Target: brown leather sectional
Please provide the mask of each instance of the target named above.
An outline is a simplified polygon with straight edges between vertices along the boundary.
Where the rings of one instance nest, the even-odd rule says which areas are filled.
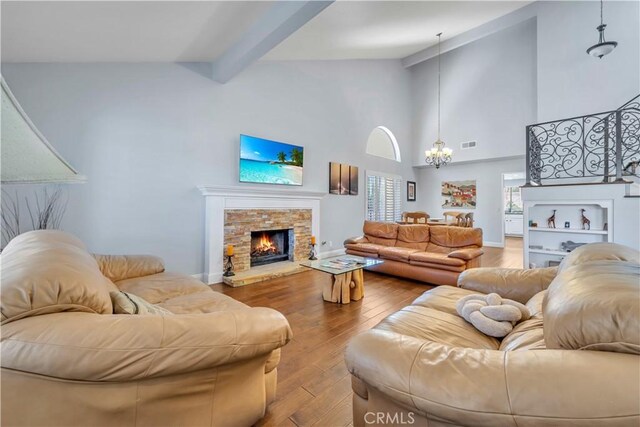
[[[277,311],[266,308],[253,308],[211,289],[200,281],[185,275],[165,272],[162,260],[151,256],[91,256],[78,238],[59,231],[47,230],[24,233],[12,240],[2,252],[1,349],[1,424],[8,426],[87,426],[252,425],[264,416],[266,408],[275,398],[280,349],[291,339],[291,330],[285,317]],[[170,311],[172,315],[131,315],[113,314],[111,291],[129,292]]]
[[[471,268],[479,266],[479,258],[483,253],[482,230],[478,228],[465,228],[449,226],[431,227],[427,225],[399,225],[394,223],[365,221],[363,228],[364,236],[348,239],[344,242],[347,254],[383,259],[385,263],[369,268],[375,271],[434,284],[455,286],[460,273]]]
[[[566,257],[559,267],[526,270],[499,268],[477,268],[461,273],[457,287],[441,286],[427,291],[410,305],[389,316],[372,329],[352,339],[346,350],[346,364],[353,377],[353,423],[355,427],[372,425],[549,427],[568,426],[640,426],[640,255],[637,250],[610,243],[595,243],[578,248]],[[517,324],[509,334],[501,340],[482,334],[456,313],[456,303],[462,296],[493,293],[526,304],[533,317]],[[382,414],[382,422],[376,422],[378,414]]]

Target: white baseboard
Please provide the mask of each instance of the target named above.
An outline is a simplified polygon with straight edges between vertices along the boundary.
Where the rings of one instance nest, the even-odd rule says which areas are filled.
[[[201,273],[191,274],[190,276],[208,285],[216,284],[218,283],[222,283],[223,279],[223,276],[221,271],[220,273],[207,275],[206,273]]]
[[[504,248],[504,244],[501,242],[497,242],[483,241],[483,246],[491,247]]]
[[[224,282],[223,281],[223,272],[220,272],[216,273],[211,273],[207,275],[206,273],[202,273],[201,275],[201,279],[200,280],[209,285],[215,284]],[[198,275],[193,275],[194,278]]]
[[[345,253],[345,249],[343,248],[342,248],[330,251],[322,252],[318,254],[318,258],[322,259],[337,256],[346,254]]]

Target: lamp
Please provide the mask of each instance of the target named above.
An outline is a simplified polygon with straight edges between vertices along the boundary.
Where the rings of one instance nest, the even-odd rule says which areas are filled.
[[[0,179],[3,184],[26,183],[61,183],[84,182],[85,178],[79,175],[77,171],[61,157],[35,126],[24,111],[12,93],[4,79],[0,77],[0,81],[2,90],[1,103],[1,169]]]
[[[434,165],[437,170],[440,166],[445,165],[451,161],[453,152],[450,148],[445,147],[445,143],[440,138],[440,110],[441,88],[441,77],[440,79],[441,71],[440,61],[441,51],[441,38],[442,32],[437,34],[438,40],[438,116],[437,139],[434,143],[432,148],[425,151],[425,162],[429,165]]]
[[[600,16],[601,20],[600,24],[597,28],[599,35],[599,39],[598,43],[588,48],[586,51],[589,55],[603,59],[601,58],[610,53],[617,47],[618,43],[615,41],[606,41],[604,33],[606,26],[603,22],[603,0],[600,0]]]

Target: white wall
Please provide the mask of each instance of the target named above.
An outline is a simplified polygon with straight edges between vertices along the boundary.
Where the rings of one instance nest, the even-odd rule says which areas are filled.
[[[221,85],[204,76],[208,70],[173,64],[3,64],[2,73],[17,98],[36,125],[66,159],[88,178],[88,183],[68,187],[70,200],[63,228],[78,235],[92,251],[110,253],[150,253],[162,256],[171,270],[192,274],[203,272],[204,224],[204,199],[196,189],[196,185],[245,185],[238,183],[239,134],[244,133],[305,146],[304,190],[328,191],[329,161],[349,163],[360,167],[360,196],[327,195],[322,203],[321,234],[318,241],[333,241],[333,249],[341,248],[344,238],[360,233],[364,216],[364,174],[366,169],[395,173],[412,180],[414,175],[408,161],[401,164],[365,154],[367,138],[374,127],[382,124],[395,132],[403,157],[409,158],[410,128],[409,73],[396,61],[329,61],[324,62],[264,62],[256,64],[225,85]]]
[[[523,139],[525,126],[535,121],[536,109],[536,19],[532,19],[441,55],[441,137],[454,152],[454,162],[489,159],[524,155]],[[437,136],[437,58],[432,58],[411,68],[412,105],[414,136],[413,165],[424,166],[424,150],[431,147]],[[460,143],[476,139],[477,148],[461,151]]]
[[[607,25],[605,33],[607,40],[615,40],[620,44],[612,53],[602,59],[597,59],[586,54],[586,49],[598,41],[596,27],[599,23],[599,1],[552,1],[534,3],[537,10],[537,44],[538,112],[537,123],[616,109],[640,92],[640,1],[604,1],[604,20]]]
[[[502,173],[521,172],[524,168],[524,159],[508,159],[458,165],[454,164],[438,169],[432,168],[418,169],[418,196],[414,207],[410,207],[411,210],[422,210],[434,217],[440,217],[443,211],[452,210],[474,212],[474,226],[483,229],[483,237],[486,244],[495,245],[502,242],[502,223],[503,201]],[[476,209],[469,210],[463,209],[442,209],[441,181],[459,181],[461,180],[476,180],[477,190],[477,204]]]

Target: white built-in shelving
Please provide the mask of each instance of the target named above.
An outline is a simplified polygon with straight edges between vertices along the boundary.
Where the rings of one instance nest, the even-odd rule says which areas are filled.
[[[540,200],[529,200],[524,202],[524,222],[526,226],[524,236],[524,267],[546,267],[562,260],[569,253],[562,249],[562,243],[569,241],[578,243],[613,242],[613,200],[580,200],[562,201]],[[584,214],[591,222],[591,229],[581,229],[581,209],[585,210]],[[547,219],[552,215],[554,210],[556,211],[555,224],[557,228],[550,228],[547,223]],[[538,223],[536,227],[529,226],[531,222]]]
[[[529,227],[529,231],[538,232],[538,231],[543,232],[567,233],[586,234],[597,234],[604,235],[608,234],[608,230],[597,230],[565,228],[551,228],[533,227]]]

